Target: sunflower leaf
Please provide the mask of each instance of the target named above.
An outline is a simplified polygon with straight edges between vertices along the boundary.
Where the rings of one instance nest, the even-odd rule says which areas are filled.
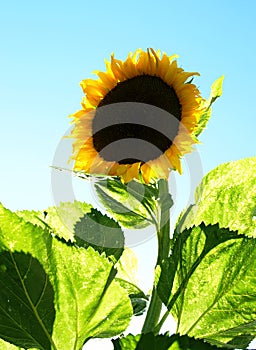
[[[198,338],[202,338],[218,346],[228,343],[230,348],[246,347],[256,335],[256,278],[256,239],[246,237],[225,229],[220,229],[218,225],[208,226],[201,224],[200,227],[195,227],[176,234],[173,250],[173,258],[177,266],[173,287],[160,277],[159,281],[158,290],[160,297],[178,321],[178,333]],[[170,270],[169,275],[173,280],[173,270]]]
[[[29,254],[18,252],[3,251],[0,254],[0,304],[1,311],[0,318],[0,334],[2,338],[18,346],[26,348],[51,349],[51,338],[55,316],[54,301],[54,291],[47,275],[39,262]]]
[[[139,335],[141,334],[135,336],[130,334],[123,338],[119,338],[112,341],[114,345],[114,350],[169,350],[218,350],[219,348],[206,342],[202,340],[191,338],[187,336],[180,336],[177,334],[170,336],[168,334],[155,336],[153,333],[149,333]],[[226,347],[221,349],[227,349]]]
[[[157,288],[158,295],[159,295],[163,303],[170,309],[171,309],[171,307],[169,308],[169,301],[171,294],[175,275],[178,262],[178,260],[174,259],[173,255],[167,259],[163,260],[159,266],[158,264],[155,270],[155,284]]]
[[[50,228],[57,236],[66,240],[67,241],[74,241],[74,227],[77,221],[79,221],[83,216],[91,211],[92,207],[91,205],[84,202],[76,201],[72,202],[63,202],[58,205],[59,206],[49,207],[43,211],[31,211],[25,210],[16,212],[16,214],[23,218],[26,221],[43,228]]]
[[[114,263],[120,258],[123,252],[124,248],[124,235],[118,223],[112,219],[95,209],[91,209],[91,211],[83,216],[79,221],[75,223],[74,229],[76,244],[85,248],[91,246],[100,253],[105,252],[106,256],[110,258]]]
[[[51,339],[57,349],[80,349],[87,339],[93,337],[109,337],[119,334],[127,328],[132,314],[132,306],[127,293],[114,278],[116,273],[108,259],[97,252],[91,247],[86,249],[79,247],[53,236],[51,229],[36,226],[14,214],[0,205],[0,228],[2,232],[0,236],[0,247],[6,251],[13,253],[22,251],[26,254],[29,254],[40,263],[48,276],[54,291],[54,301],[56,313]]]
[[[139,316],[143,314],[146,309],[148,298],[140,288],[133,284],[127,281],[117,277],[116,279],[119,283],[127,292],[131,301],[131,302],[133,309],[133,313],[135,316]]]
[[[197,188],[195,194],[195,204],[189,207],[180,218],[178,225],[178,231],[182,231],[187,228],[200,225],[203,221],[206,225],[218,223],[220,227],[228,228],[233,231],[238,231],[239,234],[244,234],[251,237],[256,237],[256,222],[255,218],[256,204],[256,157],[244,159],[220,165],[205,176]]]
[[[0,349],[3,350],[17,350],[17,347],[16,345],[10,344],[10,343],[5,341],[2,339],[0,339]],[[23,350],[23,348],[19,347],[18,349],[21,350]]]
[[[209,99],[209,105],[210,105],[218,98],[222,95],[222,88],[224,77],[224,75],[223,75],[217,79],[212,85],[211,87],[211,91]]]
[[[26,221],[31,223],[34,225],[41,226],[39,227],[45,228],[46,226],[45,222],[48,214],[47,211],[42,211],[26,210],[22,210],[20,211],[16,211],[15,213]]]
[[[120,284],[127,292],[130,298],[133,308],[134,315],[141,315],[145,310],[147,304],[148,298],[144,293],[138,286],[138,280],[137,276],[138,270],[138,261],[137,257],[133,251],[126,247],[121,257],[115,266],[118,272],[117,273],[116,279]]]
[[[136,181],[132,181],[127,185],[118,180],[107,180],[98,181],[95,185],[96,191],[101,201],[109,213],[123,226],[129,228],[142,228],[147,226],[152,223],[152,214],[154,214],[156,206],[156,201],[158,197],[158,191],[156,187],[142,184]]]
[[[127,281],[134,285],[138,285],[138,276],[137,278],[138,270],[138,259],[136,255],[133,250],[129,248],[125,248],[125,249],[120,259],[116,265],[115,267],[117,268],[118,272],[117,277],[119,278]]]
[[[85,248],[91,246],[100,253],[104,252],[109,259],[115,263],[120,257],[122,255],[124,243],[124,235],[118,223],[86,203],[76,201],[72,202],[60,203],[60,205],[56,207],[50,207],[43,211],[30,211],[26,210],[17,212],[17,214],[25,220],[43,228],[49,228],[57,236],[71,242],[75,241],[77,245]]]
[[[207,124],[211,116],[211,107],[212,105],[216,100],[218,98],[222,95],[222,87],[224,76],[222,76],[216,80],[212,85],[211,88],[211,92],[209,98],[205,102],[203,106],[204,111],[201,116],[199,120],[198,125],[194,133],[195,136],[198,137],[206,127]]]

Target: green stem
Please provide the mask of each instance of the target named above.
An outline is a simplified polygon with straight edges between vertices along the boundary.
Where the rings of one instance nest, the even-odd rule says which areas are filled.
[[[158,186],[159,190],[159,212],[157,226],[156,224],[158,243],[158,254],[157,259],[156,266],[160,264],[162,260],[168,257],[170,248],[170,207],[167,202],[166,198],[167,199],[169,195],[168,181],[164,180],[159,180]],[[153,332],[157,325],[160,315],[162,307],[162,302],[157,293],[157,290],[155,286],[155,280],[154,285],[150,302],[145,321],[142,329],[142,333]]]
[[[154,333],[158,334],[161,329],[161,328],[166,320],[170,314],[169,310],[167,310],[157,325],[154,330]]]
[[[152,294],[149,306],[142,330],[142,333],[146,333],[153,332],[158,321],[160,316],[162,305],[162,303],[158,295],[155,287],[153,287]]]

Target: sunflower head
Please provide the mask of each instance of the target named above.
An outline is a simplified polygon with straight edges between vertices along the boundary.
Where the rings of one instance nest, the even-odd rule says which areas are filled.
[[[74,126],[70,137],[74,138],[72,159],[74,160],[74,170],[84,172],[88,174],[100,174],[118,176],[126,183],[134,179],[138,179],[147,183],[163,178],[167,179],[170,169],[181,171],[180,157],[191,151],[193,143],[197,142],[194,133],[203,110],[203,101],[196,86],[187,80],[191,77],[199,74],[195,72],[188,73],[177,66],[176,55],[170,56],[152,49],[145,51],[139,50],[129,54],[125,61],[118,60],[112,54],[110,62],[106,61],[106,72],[95,71],[98,76],[98,80],[88,79],[81,81],[81,86],[85,94],[82,104],[82,109],[72,115]]]

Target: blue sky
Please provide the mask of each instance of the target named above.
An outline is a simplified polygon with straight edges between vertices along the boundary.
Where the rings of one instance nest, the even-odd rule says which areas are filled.
[[[22,208],[42,208],[51,204],[50,175],[49,165],[51,165],[57,144],[69,126],[68,115],[79,109],[82,93],[79,84],[81,79],[92,76],[91,72],[96,69],[104,69],[104,58],[108,58],[112,51],[123,60],[128,53],[141,46],[144,50],[148,47],[159,48],[169,54],[176,53],[180,56],[179,63],[185,70],[198,71],[202,74],[196,81],[203,95],[207,97],[212,82],[221,75],[225,75],[223,96],[214,107],[213,116],[208,128],[201,138],[203,144],[199,146],[200,155],[205,172],[222,162],[253,155],[255,151],[255,110],[254,106],[255,94],[255,26],[254,18],[256,7],[255,1],[217,1],[213,3],[201,1],[133,1],[125,2],[54,1],[56,2],[13,1],[2,3],[0,12],[1,40],[1,75],[0,84],[1,102],[0,107],[2,131],[1,141],[2,165],[0,190],[2,202],[11,209]]]
[[[177,0],[139,1],[99,1],[95,2],[83,1],[25,1],[7,1],[1,4],[0,17],[0,47],[1,53],[0,106],[2,134],[0,139],[1,155],[1,174],[0,191],[2,204],[11,209],[42,209],[54,204],[52,194],[50,170],[58,143],[70,126],[67,116],[80,108],[82,93],[78,82],[90,76],[94,69],[104,70],[104,58],[108,58],[113,51],[118,58],[125,59],[127,53],[139,47],[145,49],[149,47],[158,48],[170,54],[177,53],[180,57],[178,62],[186,71],[199,71],[202,75],[195,80],[204,97],[208,96],[212,82],[221,75],[225,75],[223,95],[215,104],[211,121],[201,138],[202,144],[197,147],[204,174],[220,163],[255,155],[255,129],[256,125],[255,92],[256,73],[255,66],[256,47],[255,40],[256,26],[255,22],[256,2],[252,0],[202,1]],[[136,249],[140,257],[146,258],[145,252],[150,251],[149,265],[154,263],[154,244],[152,240]],[[177,181],[177,196],[184,197],[184,187]],[[89,200],[94,196],[90,188],[84,195],[84,200]],[[143,270],[144,285],[147,285],[149,270]]]

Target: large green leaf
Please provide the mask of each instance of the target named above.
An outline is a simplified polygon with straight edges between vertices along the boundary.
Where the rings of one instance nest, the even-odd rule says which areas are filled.
[[[29,348],[33,347],[44,350],[51,349],[51,337],[55,315],[54,302],[54,292],[48,277],[39,262],[29,254],[20,253],[7,251],[3,251],[0,255],[0,307],[1,311],[0,316],[0,337],[18,346]]]
[[[196,129],[194,133],[196,137],[198,137],[206,127],[207,124],[211,116],[211,111],[212,113],[211,107],[212,105],[216,100],[218,98],[222,95],[222,87],[224,76],[222,76],[216,80],[212,85],[211,88],[211,92],[209,98],[205,102],[203,106],[204,110],[200,118]]]
[[[105,252],[110,259],[115,262],[120,258],[123,252],[124,248],[124,235],[118,223],[112,219],[95,209],[91,209],[91,211],[83,216],[74,226],[74,231],[76,242],[79,246],[87,247],[91,246],[100,253]]]
[[[160,265],[157,265],[155,271],[155,280],[154,282],[157,289],[157,293],[158,293],[163,303],[171,310],[172,304],[169,308],[169,303],[171,295],[171,293],[173,289],[173,284],[175,276],[178,263],[178,259],[174,259],[174,257],[172,256],[168,258],[163,260]]]
[[[1,339],[0,340],[0,349],[3,350],[17,350],[17,349],[16,345],[10,344],[10,343],[5,341]],[[20,347],[19,350],[23,350],[24,349]]]
[[[116,266],[117,270],[118,270],[117,277],[121,279],[125,280],[135,285],[139,284],[138,283],[138,259],[136,255],[133,250],[129,248],[125,248],[125,249],[121,257]]]
[[[59,288],[58,292],[59,298],[58,304],[61,309],[56,315],[56,321],[54,325],[56,340],[59,348],[80,348],[84,341],[90,337],[110,337],[120,333],[126,329],[129,323],[132,312],[131,304],[128,295],[118,282],[112,281],[115,274],[111,263],[105,258],[101,256],[90,247],[87,250],[82,248],[71,247],[59,242],[53,248],[55,252],[55,256],[52,262],[56,259],[58,263],[58,268],[56,272],[56,277],[59,283]]]
[[[26,210],[22,211],[19,211],[16,213],[26,221],[42,227],[44,228],[48,226],[57,236],[64,238],[67,242],[68,240],[73,241],[74,239],[74,227],[76,223],[86,214],[90,212],[92,208],[91,205],[84,202],[75,201],[73,202],[63,202],[58,205],[59,206],[49,207],[43,211],[30,211]]]
[[[126,290],[130,297],[133,308],[134,315],[139,316],[145,311],[148,299],[148,298],[144,293],[138,286],[138,280],[137,276],[138,270],[138,260],[133,250],[130,249],[126,247],[120,259],[116,265],[117,270],[117,274],[116,278],[122,287]]]
[[[133,284],[122,279],[116,278],[116,279],[119,283],[127,292],[130,298],[133,309],[133,312],[134,316],[139,316],[143,314],[146,310],[148,298],[140,288]]]
[[[156,282],[159,295],[166,306],[170,309],[172,308],[175,297],[172,296],[174,278],[176,277],[176,285],[179,278],[179,287],[178,291],[184,289],[188,280],[202,259],[208,252],[219,244],[231,238],[238,238],[238,234],[223,229],[219,229],[218,224],[213,227],[208,227],[203,235],[201,227],[186,230],[181,233],[176,230],[174,234],[172,251],[170,257],[162,261],[161,265],[158,265],[156,269]],[[180,269],[181,265],[185,269],[189,266],[185,275],[183,273],[184,271]],[[200,225],[204,228],[204,224]],[[176,272],[180,272],[180,274]]]
[[[77,247],[73,244],[62,241],[51,234],[51,230],[41,228],[25,221],[15,214],[0,206],[0,227],[2,231],[0,238],[0,246],[11,252],[20,251],[30,254],[40,262],[49,278],[54,290],[56,315],[53,328],[52,340],[58,349],[80,349],[86,339],[93,337],[109,337],[119,334],[127,328],[132,314],[132,308],[127,292],[121,287],[119,283],[113,280],[115,273],[113,266],[108,260],[90,247],[86,249]]]
[[[114,345],[114,350],[215,350],[220,349],[215,346],[207,343],[201,340],[194,339],[187,336],[179,336],[178,334],[172,335],[170,338],[167,334],[165,335],[160,335],[154,336],[152,332],[147,334],[137,335],[135,336],[130,334],[124,338],[119,338],[112,341]]]
[[[179,333],[199,338],[203,338],[216,345],[229,343],[231,347],[246,347],[256,335],[256,239],[246,237],[225,229],[220,229],[217,225],[205,227],[202,223],[201,227],[195,227],[178,234],[173,248],[174,260],[178,257],[177,270],[174,281],[174,285],[170,294],[170,285],[166,284],[166,291],[163,286],[158,286],[159,295],[177,319]],[[173,279],[173,270],[170,270],[170,278]],[[164,284],[166,280],[160,279],[159,284]]]
[[[201,183],[196,190],[195,197],[195,204],[188,208],[181,217],[179,223],[179,232],[187,228],[200,225],[203,221],[206,225],[218,223],[220,227],[228,228],[233,231],[249,236],[256,237],[256,157],[253,157],[220,165],[205,176]]]
[[[125,227],[130,228],[143,228],[153,223],[152,215],[154,217],[158,195],[158,191],[156,187],[152,185],[145,185],[137,181],[132,181],[126,185],[117,179],[113,180],[108,179],[99,181],[95,184],[95,187],[99,198],[108,212],[121,224]]]
[[[119,259],[122,254],[124,245],[124,235],[118,223],[86,203],[75,201],[74,202],[60,203],[60,205],[56,207],[50,207],[43,211],[23,211],[17,212],[18,215],[28,222],[30,222],[43,228],[47,227],[51,230],[59,237],[71,242],[75,241],[78,246],[86,247],[91,246],[100,253],[105,252],[108,257],[115,262]]]
[[[44,228],[46,227],[46,223],[47,211],[43,211],[37,210],[39,211],[31,210],[19,210],[21,211],[16,211],[15,213],[26,221],[31,223],[34,225],[40,226],[40,227]]]

